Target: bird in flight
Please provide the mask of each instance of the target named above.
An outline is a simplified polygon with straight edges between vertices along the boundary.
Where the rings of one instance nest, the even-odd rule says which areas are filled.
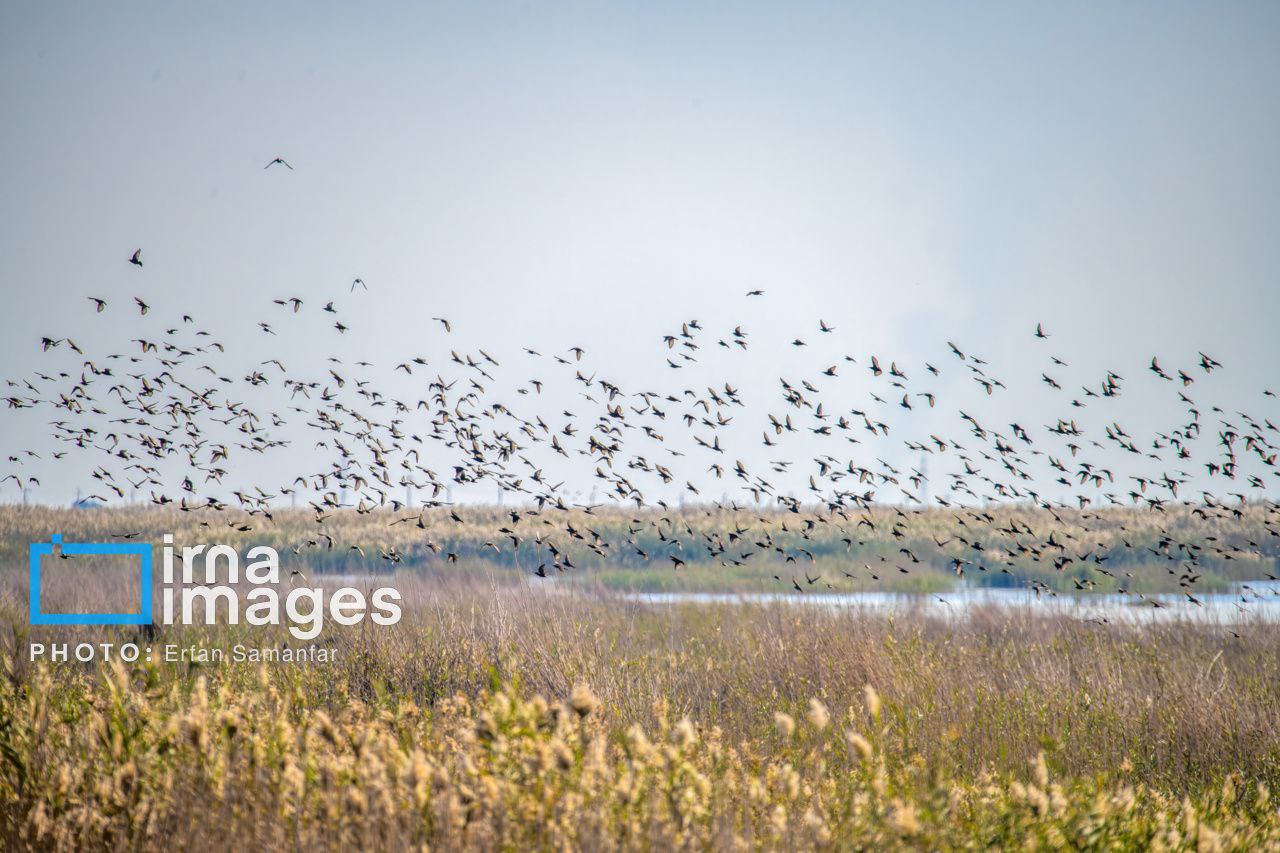
[[[287,169],[293,170],[293,168],[287,161],[280,157],[274,157],[263,169],[268,169],[275,165],[284,165]]]
[[[141,249],[139,248],[133,253],[129,260],[130,263],[139,267],[143,266],[141,258]]]
[[[352,281],[351,290],[352,292],[356,289],[357,285],[364,288],[367,292],[368,289],[367,284],[361,278],[357,278]]]

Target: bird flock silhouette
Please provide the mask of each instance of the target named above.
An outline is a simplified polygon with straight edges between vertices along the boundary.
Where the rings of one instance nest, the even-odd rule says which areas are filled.
[[[941,358],[915,365],[874,354],[815,364],[805,377],[771,379],[745,390],[724,381],[687,380],[712,348],[728,358],[753,346],[753,331],[732,318],[678,320],[656,345],[666,366],[641,389],[610,380],[582,346],[522,348],[515,363],[495,346],[460,352],[449,344],[455,324],[436,316],[421,344],[442,354],[412,354],[391,366],[324,356],[323,363],[290,368],[300,355],[265,349],[284,324],[303,324],[318,354],[325,334],[342,336],[352,328],[336,301],[289,294],[263,300],[255,367],[239,376],[226,346],[189,313],[157,311],[140,297],[87,296],[87,309],[117,330],[140,325],[145,331],[106,354],[86,353],[71,337],[43,337],[38,344],[58,366],[5,381],[8,408],[49,410],[51,446],[12,450],[4,478],[25,489],[40,483],[32,468],[50,464],[79,466],[97,484],[91,499],[111,504],[140,489],[154,505],[225,515],[227,528],[247,531],[283,499],[305,495],[318,526],[342,509],[391,511],[390,524],[415,523],[429,539],[432,508],[448,508],[451,487],[485,483],[519,499],[492,550],[533,544],[544,557],[530,574],[543,578],[575,569],[563,542],[583,544],[604,560],[621,553],[681,570],[692,555],[738,567],[760,554],[797,563],[814,560],[812,551],[779,535],[833,533],[843,540],[852,567],[865,532],[888,525],[891,536],[903,540],[919,513],[947,511],[961,531],[936,546],[954,574],[1002,570],[994,551],[1062,571],[1077,563],[1108,575],[1107,558],[1087,537],[1118,507],[1138,507],[1158,519],[1178,508],[1220,528],[1221,534],[1195,538],[1168,524],[1144,558],[1165,563],[1192,607],[1202,558],[1250,559],[1273,581],[1280,542],[1280,512],[1268,496],[1280,480],[1275,423],[1260,413],[1196,405],[1196,390],[1225,367],[1207,352],[1181,367],[1166,367],[1154,356],[1139,372],[1176,401],[1176,422],[1139,439],[1104,411],[1127,390],[1129,380],[1114,370],[1072,392],[1062,378],[1069,362],[1046,349],[1051,335],[1041,323],[1028,333],[1028,359],[1042,359],[1041,382],[1061,401],[1059,410],[999,421],[970,406],[952,409],[963,432],[939,435],[911,419],[948,407],[949,371],[975,384],[977,400],[1012,395],[997,369],[968,348],[948,339]],[[610,541],[581,520],[601,504],[574,502],[557,467],[585,463],[607,502],[636,513],[621,542]],[[217,498],[225,479],[253,477],[259,457],[286,451],[305,430],[316,435],[306,449],[307,468],[288,483],[254,483]],[[695,531],[663,497],[672,490],[713,511],[721,529]],[[545,384],[573,388],[578,410],[542,411]],[[988,511],[990,501],[1033,507],[1045,521],[1034,526]],[[850,406],[834,391],[855,371],[872,388]],[[789,342],[796,351],[809,346],[801,335],[833,336],[836,327],[821,318]],[[886,462],[891,449],[929,459],[932,472]],[[822,580],[802,570],[803,578],[774,575],[783,588],[801,592]],[[770,461],[749,465],[730,449],[746,441]],[[1101,432],[1078,423],[1077,411],[1103,408]],[[903,546],[897,568],[906,573],[922,556]],[[1246,510],[1261,521],[1260,536],[1240,532]],[[416,507],[396,497],[407,485],[427,496]],[[808,484],[803,499],[778,485],[796,478]],[[357,277],[343,296],[361,299],[370,287]],[[661,552],[640,544],[643,528],[657,534]],[[126,259],[146,277],[140,247]],[[758,288],[739,298],[767,302],[772,296]],[[334,538],[324,533],[309,544],[334,548]],[[746,402],[748,391],[765,409],[763,419]],[[1262,388],[1255,409],[1277,396]],[[294,166],[278,156],[265,166]],[[928,498],[927,482],[945,486]],[[448,523],[467,523],[455,510]]]

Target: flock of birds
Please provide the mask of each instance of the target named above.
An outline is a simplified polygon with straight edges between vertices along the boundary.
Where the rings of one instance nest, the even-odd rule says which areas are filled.
[[[1142,507],[1157,519],[1177,505],[1229,532],[1246,508],[1260,508],[1265,537],[1212,536],[1196,541],[1164,526],[1150,559],[1166,562],[1192,606],[1201,558],[1250,555],[1273,580],[1280,535],[1280,510],[1266,497],[1280,482],[1275,424],[1265,416],[1196,405],[1196,389],[1224,365],[1203,351],[1194,364],[1165,368],[1154,356],[1143,372],[1177,396],[1178,422],[1142,438],[1112,419],[1096,434],[1077,423],[1079,409],[1107,407],[1125,393],[1127,380],[1110,369],[1097,382],[1070,392],[1060,377],[1069,364],[1046,350],[1041,382],[1062,401],[1059,413],[997,423],[971,408],[954,409],[963,433],[913,432],[911,417],[943,409],[954,385],[937,381],[950,370],[973,382],[978,400],[1010,392],[989,362],[950,340],[936,364],[846,355],[799,378],[778,377],[775,397],[761,386],[763,417],[731,383],[689,380],[711,349],[737,353],[753,345],[752,332],[739,323],[679,322],[658,344],[669,381],[638,388],[609,380],[582,347],[521,351],[520,379],[509,385],[496,378],[513,369],[482,347],[465,353],[447,346],[454,327],[446,317],[433,318],[448,356],[413,355],[390,367],[335,358],[294,370],[254,345],[248,372],[228,368],[228,348],[187,313],[164,322],[145,300],[89,296],[94,313],[127,312],[146,330],[113,353],[89,354],[69,337],[40,339],[45,353],[64,354],[64,366],[6,380],[8,408],[49,410],[52,446],[12,451],[3,479],[24,489],[39,484],[32,468],[83,461],[96,486],[92,499],[106,504],[143,490],[152,504],[223,515],[227,528],[248,531],[246,517],[265,516],[283,499],[305,497],[319,526],[339,510],[391,509],[392,524],[415,523],[430,544],[430,508],[447,507],[451,488],[485,483],[520,499],[493,550],[533,543],[545,557],[533,573],[541,577],[574,569],[564,543],[577,542],[606,560],[621,550],[680,569],[694,557],[740,566],[761,553],[796,563],[814,559],[804,544],[783,545],[776,533],[839,535],[853,556],[864,532],[888,524],[893,537],[903,539],[918,512],[948,512],[962,531],[951,545],[950,569],[959,575],[988,568],[993,548],[1062,571],[1077,562],[1107,575],[1104,556],[1073,530],[1103,523],[1114,507]],[[584,464],[609,503],[637,509],[625,542],[611,542],[580,520],[599,505],[574,501],[555,467]],[[285,324],[320,318],[340,336],[351,330],[334,299],[314,309],[312,297],[282,295],[261,306],[274,315],[256,322],[265,342]],[[317,435],[306,451],[309,469],[287,483],[224,487],[263,469],[253,457],[286,451],[306,429]],[[723,522],[723,529],[696,532],[664,496],[675,490]],[[538,403],[550,381],[573,387],[578,411],[543,412]],[[1047,520],[1040,530],[984,509],[992,501],[1036,507]],[[854,371],[871,389],[852,405],[837,403],[835,389]],[[932,461],[933,473],[884,461],[904,452]],[[732,448],[747,443],[770,461],[748,465]],[[666,553],[653,553],[638,540],[645,527],[656,534]],[[396,498],[407,486],[426,496],[416,507]],[[1038,323],[1028,344],[1047,348],[1050,334]],[[818,319],[812,333],[831,341],[836,328]],[[801,499],[778,483],[808,481]],[[777,575],[776,582],[803,592],[799,578]],[[333,548],[334,538],[325,534],[308,544]],[[808,460],[788,458],[788,448],[810,451]],[[345,295],[370,290],[358,277]],[[745,299],[769,299],[764,290],[751,290]],[[143,269],[141,248],[127,262]],[[293,166],[277,156],[265,168]],[[904,564],[920,557],[903,547]],[[890,522],[874,508],[892,507]]]

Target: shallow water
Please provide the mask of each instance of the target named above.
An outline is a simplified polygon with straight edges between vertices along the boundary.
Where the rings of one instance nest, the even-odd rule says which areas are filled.
[[[1257,622],[1280,622],[1280,581],[1261,580],[1241,583],[1234,592],[1195,594],[1200,604],[1193,604],[1182,594],[1123,595],[1116,593],[1042,593],[1039,597],[1027,589],[979,587],[936,593],[853,592],[849,593],[653,592],[603,592],[604,596],[656,606],[672,607],[683,604],[814,606],[835,609],[854,609],[877,613],[924,613],[931,616],[962,618],[979,608],[1021,609],[1106,623],[1139,622],[1151,623],[1185,621],[1226,626],[1241,626]],[[396,574],[317,574],[313,581],[334,585],[374,586],[395,585]],[[528,590],[553,595],[593,596],[599,594],[591,588],[551,579],[531,583]]]
[[[1243,584],[1233,593],[1196,594],[1199,605],[1191,603],[1184,594],[1131,595],[1107,594],[1042,593],[1039,597],[1025,589],[975,588],[935,594],[866,592],[848,593],[709,593],[687,592],[622,594],[625,599],[658,606],[671,606],[687,603],[745,604],[811,606],[839,609],[854,608],[883,613],[904,612],[924,612],[934,616],[963,617],[976,608],[994,607],[1010,609],[1023,608],[1101,622],[1146,622],[1189,621],[1230,626],[1262,621],[1280,622],[1280,581],[1256,581]]]

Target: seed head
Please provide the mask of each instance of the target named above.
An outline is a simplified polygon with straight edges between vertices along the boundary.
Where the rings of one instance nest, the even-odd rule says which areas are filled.
[[[821,732],[826,728],[830,721],[830,715],[828,709],[818,698],[815,697],[810,699],[807,720],[817,731]]]
[[[866,706],[869,714],[874,718],[878,718],[881,710],[881,701],[876,689],[869,684],[864,687]]]
[[[570,697],[570,704],[573,710],[580,716],[585,717],[599,709],[600,702],[588,686],[583,683],[578,683],[574,688]]]

